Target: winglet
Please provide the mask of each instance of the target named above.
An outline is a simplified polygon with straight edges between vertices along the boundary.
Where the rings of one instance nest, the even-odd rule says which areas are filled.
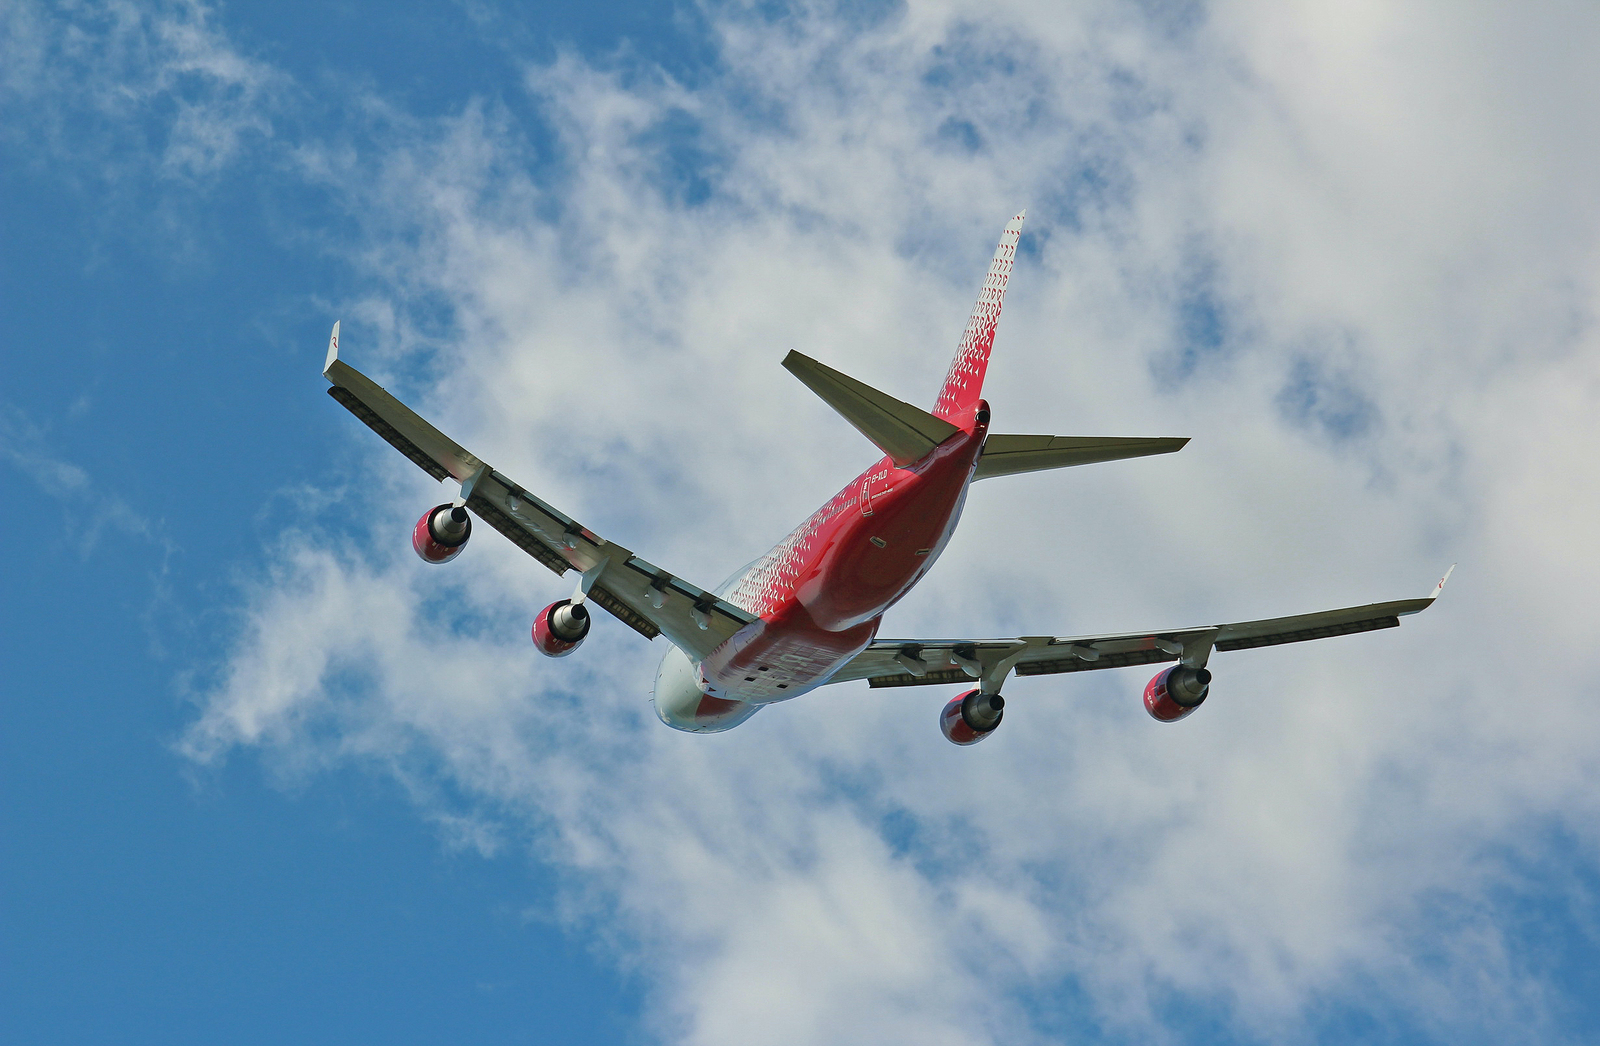
[[[1452,564],[1445,574],[1439,581],[1430,595],[1430,601],[1437,598],[1441,593],[1446,583],[1449,579],[1455,568],[1456,564]]]
[[[340,327],[340,322],[336,321],[333,326],[323,372],[325,377],[338,358],[338,347]]]

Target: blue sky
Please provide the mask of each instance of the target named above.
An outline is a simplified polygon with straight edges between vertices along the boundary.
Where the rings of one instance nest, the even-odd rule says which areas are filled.
[[[1590,623],[1599,618],[1596,282],[1600,19],[1585,6],[1397,5],[1095,3],[663,5],[21,3],[0,6],[0,461],[19,538],[4,568],[0,1036],[8,1042],[542,1041],[671,1043],[1588,1042],[1596,1035],[1597,683]],[[1030,211],[987,388],[1002,431],[1193,435],[1181,456],[986,483],[940,567],[884,626],[892,634],[1068,634],[1257,617],[1422,593],[1452,560],[1463,563],[1444,602],[1398,631],[1218,658],[1213,701],[1176,728],[1143,717],[1138,672],[1013,682],[1005,732],[967,752],[939,738],[941,693],[830,688],[712,739],[667,732],[646,703],[660,648],[603,621],[578,656],[545,662],[526,643],[527,622],[564,586],[487,530],[450,569],[426,568],[406,548],[410,522],[446,494],[336,407],[318,373],[331,322],[343,319],[345,354],[472,449],[594,528],[708,586],[762,551],[876,454],[776,365],[792,346],[912,401],[931,400],[1006,217]]]

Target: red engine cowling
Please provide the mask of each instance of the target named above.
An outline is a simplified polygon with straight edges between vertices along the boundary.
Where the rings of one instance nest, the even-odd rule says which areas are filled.
[[[560,657],[569,654],[579,646],[590,630],[591,618],[584,604],[574,604],[569,600],[562,600],[552,604],[539,613],[532,627],[533,642],[541,653],[551,657]]]
[[[1153,718],[1165,722],[1174,722],[1190,714],[1206,699],[1212,675],[1207,669],[1175,665],[1152,677],[1145,689],[1143,699],[1146,709]]]
[[[418,520],[413,532],[413,549],[426,562],[440,564],[450,561],[462,551],[471,535],[471,520],[465,508],[445,503],[429,510]]]
[[[965,746],[975,744],[991,734],[1003,718],[1004,699],[999,695],[984,695],[975,690],[953,698],[943,709],[940,719],[941,729],[948,740],[955,744]]]

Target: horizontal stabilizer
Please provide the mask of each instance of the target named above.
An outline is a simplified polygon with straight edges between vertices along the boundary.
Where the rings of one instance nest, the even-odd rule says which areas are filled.
[[[979,479],[1150,455],[1170,453],[1181,449],[1188,441],[1187,437],[1133,438],[994,434],[987,437],[973,477]]]
[[[790,351],[783,361],[784,366],[891,458],[897,467],[905,467],[922,458],[959,430],[956,426],[913,405],[890,396],[795,351]]]

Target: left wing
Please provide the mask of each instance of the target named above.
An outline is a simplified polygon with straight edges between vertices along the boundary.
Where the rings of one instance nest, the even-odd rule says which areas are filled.
[[[1399,618],[1420,612],[1434,603],[1449,576],[1449,571],[1428,597],[1374,604],[1273,619],[1157,631],[1070,637],[1039,636],[997,640],[877,640],[843,667],[829,682],[867,679],[872,688],[981,681],[995,693],[1007,674],[1034,675],[1074,672],[1181,660],[1195,667],[1203,666],[1212,650],[1225,651],[1305,641],[1399,626]]]
[[[338,359],[339,324],[335,324],[323,375],[332,383],[328,393],[370,428],[434,478],[459,480],[464,506],[559,576],[570,568],[583,572],[588,598],[649,639],[664,633],[673,644],[700,660],[755,618],[751,614],[640,558],[626,548],[598,536],[461,447],[359,371]]]

